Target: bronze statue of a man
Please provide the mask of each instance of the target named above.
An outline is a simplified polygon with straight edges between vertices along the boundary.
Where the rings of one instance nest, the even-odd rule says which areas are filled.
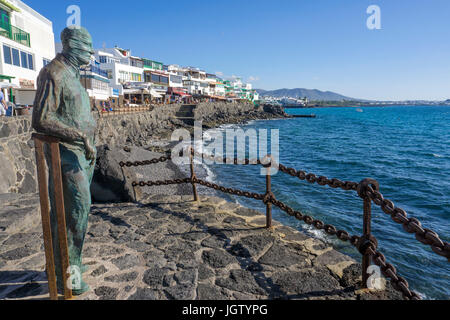
[[[92,38],[86,29],[79,27],[67,27],[61,34],[63,50],[52,62],[41,70],[37,82],[37,92],[34,105],[32,125],[37,132],[60,138],[61,164],[69,255],[69,261],[71,269],[75,266],[77,270],[85,271],[82,262],[82,253],[88,221],[91,204],[90,184],[91,184],[96,156],[95,141],[96,122],[92,116],[88,94],[81,84],[79,70],[81,66],[89,64],[93,53]],[[57,282],[59,291],[63,288],[63,280],[61,272],[61,260],[59,250],[55,202],[52,198],[54,187],[52,182],[49,178],[49,189],[51,208],[51,220]],[[79,277],[77,282],[72,284],[72,291],[74,295],[79,295],[89,290],[88,285]],[[47,160],[51,177],[52,170],[51,163]]]

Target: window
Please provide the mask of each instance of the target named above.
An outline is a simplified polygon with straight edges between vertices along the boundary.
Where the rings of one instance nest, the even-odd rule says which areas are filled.
[[[1,21],[6,24],[9,24],[10,21],[9,12],[8,12],[5,10],[1,8],[0,9],[0,13]]]
[[[21,51],[20,53],[21,57],[21,66],[24,68],[28,68],[28,57],[27,53]]]
[[[178,83],[181,84],[182,82],[182,77],[180,76],[171,75],[170,77],[170,81],[174,83]]]
[[[104,91],[108,91],[109,89],[109,88],[108,84],[102,81],[100,81],[96,79],[92,79],[92,88],[97,90]]]
[[[4,62],[7,64],[12,64],[11,48],[9,46],[3,45],[4,57]]]
[[[160,76],[160,83],[168,84],[169,83],[169,79],[168,77]]]
[[[21,67],[20,66],[20,61],[19,50],[12,48],[13,65]]]
[[[130,78],[130,74],[128,72],[124,71],[119,71],[119,80],[126,81],[128,81]]]
[[[143,62],[139,60],[134,59],[130,59],[131,65],[132,66],[138,67],[141,68],[143,67]]]
[[[28,67],[30,70],[34,70],[34,64],[33,55],[29,54],[28,55]]]
[[[151,76],[151,81],[154,82],[159,83],[159,75],[153,74]]]
[[[132,81],[142,82],[141,81],[141,76],[140,74],[132,73]]]
[[[12,48],[6,45],[3,45],[4,58],[4,62],[7,64],[11,64],[16,66],[21,67],[32,70],[34,70],[34,59],[33,55],[23,51],[17,50],[19,49]],[[49,60],[47,64],[50,62]],[[44,62],[44,66],[46,65]]]
[[[105,56],[99,56],[99,62],[102,63],[107,63],[107,57]]]

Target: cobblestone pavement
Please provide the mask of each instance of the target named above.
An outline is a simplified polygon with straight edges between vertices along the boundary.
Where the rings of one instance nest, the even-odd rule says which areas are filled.
[[[389,288],[386,292],[371,294],[357,291],[360,277],[360,266],[349,257],[336,251],[319,240],[314,239],[276,222],[273,230],[264,229],[265,216],[260,212],[242,207],[219,198],[202,196],[199,203],[193,202],[191,196],[168,196],[156,195],[139,204],[132,203],[96,205],[92,207],[84,252],[84,262],[90,269],[83,275],[92,290],[76,299],[139,300],[195,299],[206,300],[301,299],[388,299],[401,298]],[[44,269],[43,245],[37,196],[2,195],[0,213],[0,299],[48,299],[48,291]]]

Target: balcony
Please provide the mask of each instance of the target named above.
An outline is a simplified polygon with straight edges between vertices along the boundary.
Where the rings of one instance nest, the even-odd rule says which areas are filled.
[[[31,47],[30,40],[30,34],[2,20],[0,20],[0,35],[8,38],[28,47]]]
[[[103,77],[108,78],[108,72],[101,69],[97,67],[93,66],[89,66],[87,70],[87,71],[91,71],[91,72],[99,75]]]

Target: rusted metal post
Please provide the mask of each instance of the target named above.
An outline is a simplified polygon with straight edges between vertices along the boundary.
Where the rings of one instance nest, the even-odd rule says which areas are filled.
[[[52,171],[52,180],[54,187],[54,197],[56,209],[57,220],[58,240],[60,251],[64,293],[64,299],[68,300],[72,299],[72,291],[68,286],[70,279],[68,272],[69,270],[69,259],[64,202],[60,156],[59,149],[59,139],[41,134],[33,134],[33,139],[37,142],[36,147],[38,176],[38,180],[41,203],[41,211],[43,224],[44,242],[46,257],[46,263],[48,267],[48,273],[49,289],[51,299],[57,299],[57,290],[55,295],[56,281],[55,272],[54,257],[51,228],[50,223],[50,214],[48,192],[48,186],[45,177],[43,145],[47,142],[50,146]]]
[[[189,149],[190,159],[190,166],[192,185],[193,189],[194,201],[198,201],[199,200],[196,185],[193,179],[196,178],[194,170],[194,150],[191,146]]]
[[[50,207],[48,195],[48,186],[45,168],[45,161],[43,148],[44,144],[41,140],[34,138],[37,169],[37,173],[39,189],[41,213],[43,232],[44,246],[46,262],[46,270],[48,281],[50,300],[58,300],[55,268],[53,246],[51,229],[50,218]]]
[[[266,205],[266,228],[268,229],[272,227],[272,203],[270,202],[269,201]],[[271,166],[270,166],[265,169],[267,169],[266,176],[266,194],[268,195],[272,193],[271,190]]]
[[[357,190],[358,194],[363,200],[363,234],[359,241],[357,245],[358,249],[363,256],[362,259],[362,288],[367,290],[368,286],[368,281],[369,277],[368,270],[372,260],[372,255],[368,249],[372,247],[376,249],[377,245],[377,239],[371,235],[371,199],[368,192],[369,190],[369,186],[375,191],[379,191],[379,185],[377,181],[373,179],[363,179],[358,185]]]
[[[363,208],[364,212],[363,219],[363,234],[366,239],[369,239],[371,236],[371,201],[369,197],[366,197],[362,200],[364,201]],[[368,269],[371,263],[371,258],[372,258],[370,254],[366,252],[362,258],[362,288],[368,289],[367,283],[369,278]]]
[[[66,300],[72,299],[72,290],[68,287],[68,283],[70,280],[69,273],[68,273],[70,264],[69,261],[68,247],[66,225],[64,202],[61,167],[61,163],[59,149],[59,143],[50,143],[51,155],[51,159],[53,171],[53,177],[52,177],[55,190],[55,194],[54,195],[57,214],[58,238],[61,260],[62,276],[64,283],[64,296]]]

